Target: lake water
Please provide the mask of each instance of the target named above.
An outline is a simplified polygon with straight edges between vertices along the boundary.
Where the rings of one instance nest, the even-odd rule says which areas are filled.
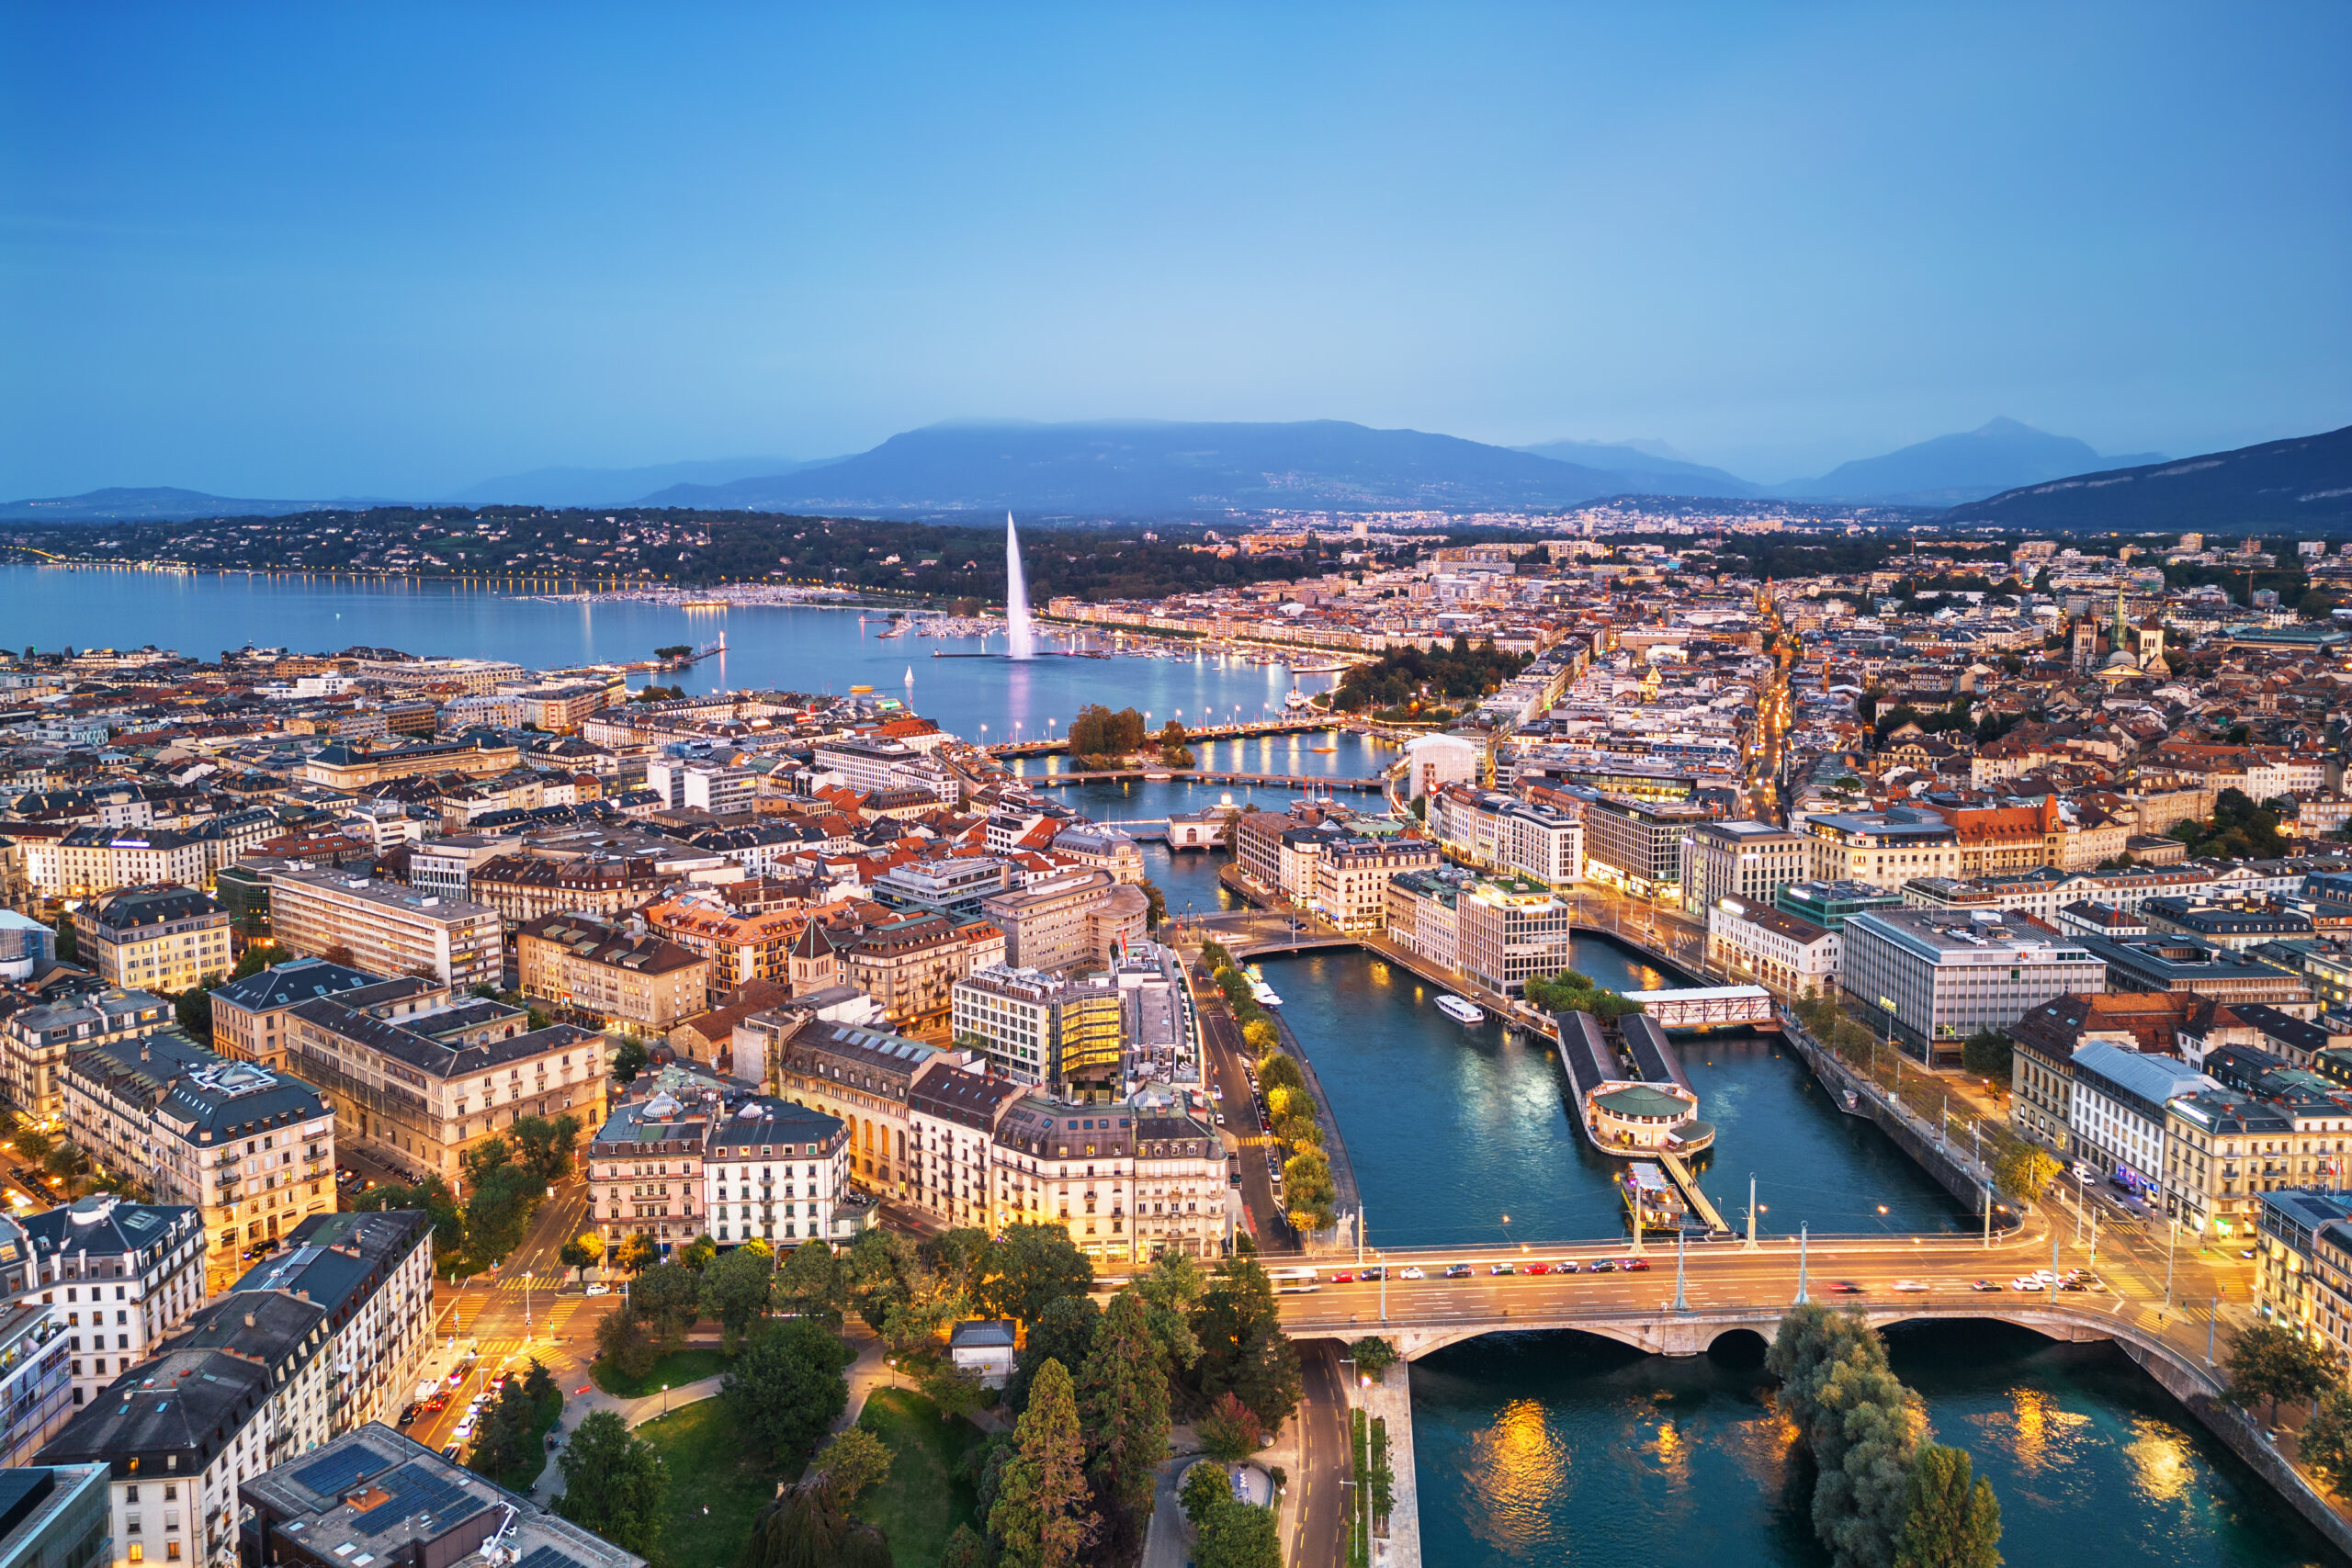
[[[330,653],[358,644],[414,653],[508,660],[532,669],[645,660],[662,645],[705,646],[725,632],[728,652],[662,681],[696,692],[752,688],[840,694],[859,683],[903,700],[952,732],[981,741],[1038,737],[1058,729],[1087,702],[1149,712],[1156,726],[1172,717],[1195,725],[1277,712],[1293,686],[1310,694],[1329,690],[1336,678],[1205,653],[1181,658],[933,658],[1001,650],[1002,639],[882,637],[885,620],[833,608],[755,606],[698,611],[635,602],[555,603],[449,584],[335,582],[320,578],[167,573],[122,569],[0,566],[0,647],[136,647],[150,645],[208,660],[247,643]]]
[[[1772,1405],[1758,1340],[1745,1337],[1713,1356],[1666,1359],[1580,1334],[1489,1336],[1440,1351],[1411,1365],[1422,1559],[1432,1568],[1497,1568],[1505,1564],[1717,1564],[1827,1568],[1808,1518],[1810,1470]],[[2050,1344],[2027,1331],[1996,1324],[1936,1324],[1894,1329],[1889,1336],[1893,1368],[1923,1399],[1935,1440],[1966,1448],[2000,1498],[2007,1562],[2074,1568],[2345,1568],[2345,1562],[2181,1407],[2111,1346]]]

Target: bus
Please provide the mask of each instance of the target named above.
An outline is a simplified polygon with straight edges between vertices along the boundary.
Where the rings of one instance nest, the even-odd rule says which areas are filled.
[[[1267,1269],[1267,1273],[1277,1293],[1306,1293],[1319,1290],[1317,1270],[1310,1267],[1290,1267]]]

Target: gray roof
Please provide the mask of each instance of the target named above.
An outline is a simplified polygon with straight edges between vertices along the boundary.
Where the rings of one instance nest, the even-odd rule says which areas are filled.
[[[283,1250],[255,1265],[231,1287],[231,1293],[279,1291],[295,1293],[329,1310],[331,1327],[336,1327],[418,1247],[430,1245],[431,1215],[418,1210],[393,1210],[378,1213],[339,1213],[310,1216],[286,1236]]]
[[[2222,1087],[2182,1059],[2125,1048],[2108,1042],[2094,1042],[2077,1048],[2072,1055],[2079,1083],[2086,1074],[2101,1081],[2100,1087],[2111,1087],[2154,1107],[2182,1095]]]
[[[140,1255],[141,1267],[175,1238],[201,1235],[200,1211],[191,1206],[137,1204],[105,1194],[94,1194],[28,1217],[20,1222],[37,1256],[44,1258],[82,1253],[110,1257]]]
[[[313,956],[294,960],[220,987],[211,993],[216,1006],[224,1001],[245,1010],[258,1012],[272,1010],[313,998],[334,996],[378,984],[378,978],[365,972]]]
[[[94,1045],[70,1055],[66,1070],[100,1082],[114,1097],[141,1102],[195,1132],[239,1137],[259,1127],[302,1122],[327,1115],[327,1108],[316,1091],[302,1081],[253,1064],[224,1059],[173,1029],[150,1035]]]
[[[762,1096],[752,1098],[716,1125],[710,1139],[709,1156],[725,1158],[729,1152],[786,1145],[828,1145],[845,1132],[845,1123],[839,1118],[773,1097]]]

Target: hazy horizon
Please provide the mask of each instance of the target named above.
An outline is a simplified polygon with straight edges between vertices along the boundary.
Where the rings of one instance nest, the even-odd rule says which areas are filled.
[[[168,484],[230,497],[443,496],[496,477],[558,466],[627,469],[742,454],[830,458],[944,419],[1346,420],[1508,445],[1649,440],[1752,480],[1777,484],[2006,416],[2110,453],[2210,451],[2352,423],[2352,14],[2335,6],[1992,8],[1951,18],[1860,6],[1658,11],[1330,8],[1153,16],[1034,9],[837,14],[254,10],[141,15],[19,7],[0,14],[0,498]]]

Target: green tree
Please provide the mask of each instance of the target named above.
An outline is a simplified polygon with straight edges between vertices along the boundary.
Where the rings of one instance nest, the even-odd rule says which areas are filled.
[[[1909,1474],[1922,1421],[1909,1396],[1887,1366],[1883,1344],[1859,1313],[1838,1313],[1815,1303],[1793,1308],[1783,1318],[1767,1357],[1767,1368],[1782,1380],[1780,1401],[1815,1456],[1816,1472],[1812,1514],[1815,1532],[1840,1568],[1883,1568],[1891,1562],[1905,1517]]]
[[[1918,1449],[1908,1478],[1903,1527],[1894,1560],[1894,1568],[2000,1568],[2001,1510],[1988,1480],[1973,1476],[1971,1458],[1964,1450],[1926,1443]]]
[[[422,1210],[432,1217],[434,1251],[436,1265],[461,1258],[468,1248],[465,1216],[447,1185],[435,1176],[415,1185],[382,1184],[368,1189],[352,1199],[348,1207],[357,1212],[382,1212],[397,1210]]]
[[[839,1338],[808,1319],[772,1322],[752,1339],[722,1381],[720,1396],[741,1433],[782,1469],[796,1464],[847,1406],[847,1386],[841,1373],[854,1357]]]
[[[988,1568],[988,1551],[986,1541],[967,1524],[959,1523],[946,1543],[939,1568]]]
[[[1996,1164],[1994,1174],[1996,1183],[2001,1192],[2013,1201],[2027,1200],[2038,1195],[2062,1170],[2060,1163],[2050,1154],[2033,1145],[2021,1145],[2012,1150]]]
[[[258,943],[251,943],[245,949],[232,975],[232,980],[243,979],[262,972],[272,966],[271,961],[275,953],[275,948],[266,948]]]
[[[553,1184],[570,1174],[574,1165],[574,1150],[583,1127],[579,1117],[567,1112],[551,1119],[535,1116],[519,1117],[507,1131],[515,1161],[543,1184]]]
[[[785,1254],[780,1258],[774,1288],[777,1309],[793,1314],[819,1318],[836,1327],[841,1324],[845,1288],[842,1261],[828,1243],[810,1239]]]
[[[1200,1346],[1189,1319],[1205,1289],[1205,1280],[1194,1258],[1172,1248],[1161,1254],[1132,1284],[1146,1304],[1148,1321],[1171,1387],[1194,1365],[1200,1354]]]
[[[558,1461],[567,1490],[553,1505],[562,1517],[639,1555],[658,1559],[669,1478],[664,1462],[651,1444],[630,1436],[620,1417],[611,1411],[595,1411],[582,1418]]]
[[[174,1000],[175,1018],[181,1030],[198,1043],[209,1047],[213,1038],[212,1008],[209,985],[202,985],[180,993]]]
[[[2244,1407],[2258,1399],[2268,1402],[2274,1422],[2278,1400],[2312,1401],[2341,1381],[2342,1365],[2332,1349],[2278,1324],[2258,1323],[2238,1331],[2233,1337],[2224,1361],[2231,1380],[2227,1396]]]
[[[1052,1302],[1067,1297],[1086,1295],[1093,1286],[1093,1266],[1060,1224],[1016,1224],[1005,1227],[989,1257],[989,1277],[979,1292],[981,1308],[995,1316],[1014,1318],[1025,1324],[1035,1323]]]
[[[1280,1568],[1281,1559],[1275,1517],[1271,1509],[1227,1499],[1223,1506],[1212,1511],[1201,1531],[1193,1560],[1197,1568]]]
[[[630,1273],[639,1273],[650,1267],[660,1258],[659,1246],[649,1234],[639,1232],[625,1237],[614,1254],[614,1265]]]
[[[853,1506],[860,1495],[887,1477],[894,1458],[891,1449],[878,1435],[862,1427],[853,1427],[832,1436],[812,1461],[813,1469],[824,1475],[842,1506]]]
[[[1081,1366],[1089,1356],[1102,1314],[1090,1297],[1075,1296],[1057,1299],[1028,1328],[1027,1336],[1004,1392],[1002,1404],[1014,1416],[1025,1410],[1035,1379],[1046,1361],[1059,1361],[1064,1367]]]
[[[644,1043],[633,1035],[623,1040],[613,1055],[612,1076],[616,1082],[625,1086],[632,1082],[650,1064],[650,1054]]]
[[[772,1258],[742,1247],[725,1254],[705,1269],[701,1278],[701,1306],[704,1314],[720,1322],[727,1349],[732,1350],[757,1318],[767,1311],[775,1275]]]
[[[702,1278],[681,1263],[665,1262],[645,1269],[629,1287],[628,1306],[630,1313],[647,1325],[654,1337],[667,1347],[676,1345],[699,1318],[702,1297]]]
[[[1962,1044],[1962,1066],[1969,1074],[2006,1083],[2010,1077],[2013,1050],[2009,1037],[1998,1031],[1985,1027],[1970,1035]]]
[[[1242,1031],[1244,1042],[1254,1054],[1261,1056],[1277,1050],[1280,1044],[1280,1037],[1275,1025],[1268,1020],[1257,1019],[1245,1025]]]
[[[2321,1478],[2330,1491],[2341,1494],[2352,1480],[2352,1390],[2339,1386],[2328,1389],[2319,1399],[2317,1409],[2300,1433],[2299,1451],[2303,1463]]]
[[[1395,1346],[1385,1337],[1374,1335],[1360,1337],[1349,1346],[1349,1354],[1362,1374],[1371,1378],[1376,1382],[1385,1382],[1385,1372],[1399,1359]]]
[[[999,1541],[1005,1568],[1075,1568],[1099,1521],[1099,1516],[1086,1509],[1088,1489],[1084,1469],[1085,1454],[1073,1387],[1068,1371],[1058,1360],[1047,1360],[1038,1371],[1028,1406],[1016,1425],[1012,1454],[1004,1464],[989,1519],[989,1529]]]
[[[1153,1512],[1156,1468],[1168,1457],[1170,1417],[1168,1382],[1144,1299],[1130,1287],[1115,1293],[1102,1316],[1077,1380],[1079,1405],[1087,1437],[1089,1477],[1100,1496],[1124,1509],[1138,1531]]]
[[[650,1371],[661,1352],[644,1320],[628,1311],[615,1311],[599,1319],[594,1334],[599,1358],[629,1378],[641,1378]]]
[[[1187,1472],[1180,1486],[1179,1500],[1185,1516],[1197,1530],[1204,1527],[1208,1517],[1218,1506],[1230,1501],[1232,1497],[1230,1479],[1218,1463],[1194,1464]]]
[[[696,1274],[702,1274],[718,1258],[718,1248],[715,1240],[706,1233],[696,1236],[692,1241],[677,1250],[675,1261]]]
[[[1276,1431],[1296,1408],[1303,1387],[1295,1349],[1283,1331],[1271,1280],[1254,1258],[1227,1258],[1216,1271],[1193,1314],[1192,1326],[1202,1349],[1194,1370],[1193,1388],[1204,1404],[1230,1391],[1248,1405],[1269,1431]]]

